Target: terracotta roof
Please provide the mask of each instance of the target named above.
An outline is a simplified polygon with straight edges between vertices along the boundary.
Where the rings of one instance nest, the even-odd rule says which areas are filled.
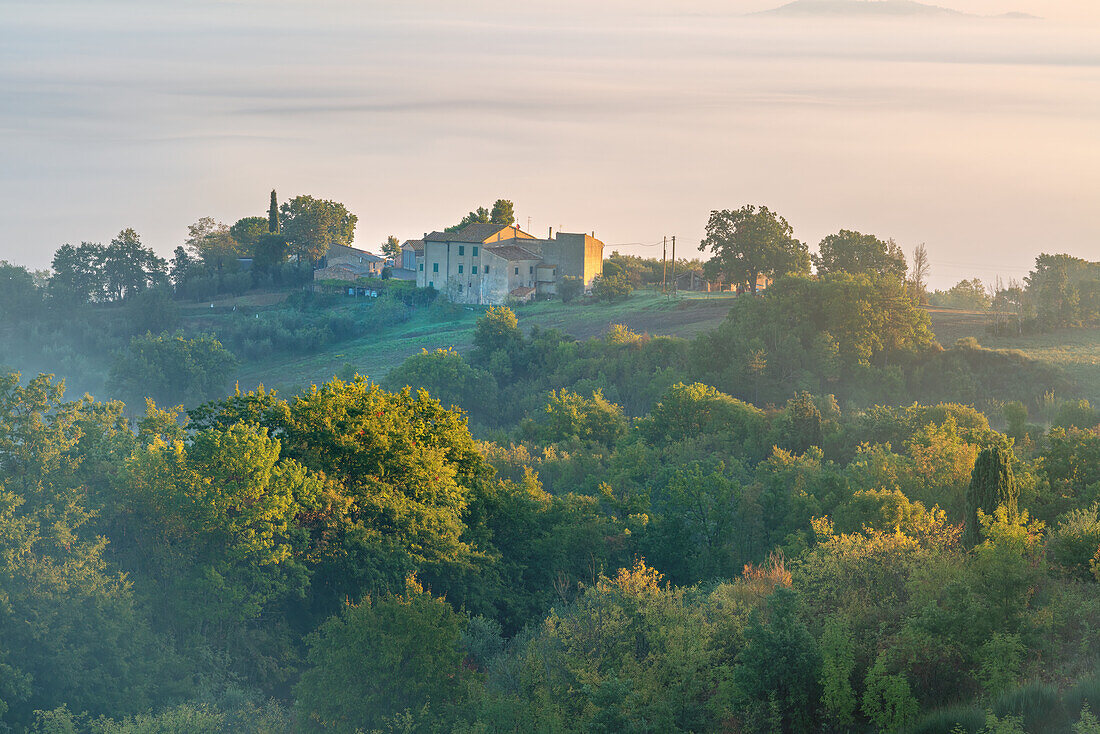
[[[487,246],[483,249],[488,252],[507,261],[532,260],[542,260],[542,256],[522,247],[511,245],[503,246]]]
[[[424,249],[424,240],[407,240],[401,244],[401,248],[403,249],[407,247],[412,249],[415,253],[423,253]]]
[[[533,287],[518,287],[510,291],[509,295],[521,298],[530,295],[535,292],[536,289]]]
[[[455,232],[433,232],[425,236],[424,242],[447,242],[480,243],[484,242],[491,237],[509,226],[489,223],[476,223],[468,225],[462,229]]]

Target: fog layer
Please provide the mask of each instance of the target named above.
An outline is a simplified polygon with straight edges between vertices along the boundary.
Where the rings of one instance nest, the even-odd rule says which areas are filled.
[[[810,244],[843,226],[895,238],[907,248],[926,241],[937,288],[971,275],[1021,277],[1040,249],[1100,258],[1100,23],[1085,3],[940,2],[957,10],[985,14],[1019,11],[1045,16],[1043,20],[893,18],[883,21],[745,16],[779,2],[580,3],[420,2],[402,3],[298,2],[4,3],[0,34],[0,199],[5,223],[0,257],[42,268],[61,243],[106,239],[130,225],[163,255],[182,242],[187,224],[206,214],[226,220],[264,212],[272,186],[284,197],[305,193],[341,200],[360,217],[357,244],[375,248],[389,233],[405,238],[454,223],[467,210],[501,197],[514,199],[520,226],[593,231],[609,245],[659,242],[663,235],[678,235],[678,254],[694,255],[709,210],[763,202],[782,212]],[[660,247],[619,246],[620,250],[659,256]]]

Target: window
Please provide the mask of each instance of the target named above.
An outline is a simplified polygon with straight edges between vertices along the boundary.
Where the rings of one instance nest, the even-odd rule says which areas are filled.
[[[464,246],[459,244],[458,249],[458,255],[463,257],[464,253]]]
[[[529,266],[529,274],[533,274],[534,272],[534,266]]]
[[[438,273],[439,271],[439,264],[437,263],[433,263],[433,273]]]
[[[461,274],[463,273],[463,266],[464,265],[460,264],[458,266],[458,273]]]
[[[487,275],[489,272],[489,267],[487,264],[485,267],[484,265],[484,269],[483,273]]]
[[[434,288],[434,281],[430,281],[428,285],[429,288]]]
[[[514,274],[517,275],[519,274],[519,269],[520,268],[516,267],[514,269]]]
[[[479,253],[479,247],[477,246],[473,246],[472,251],[472,256],[474,257],[478,257]]]
[[[419,271],[424,271],[424,265],[425,264],[421,263],[419,265]]]
[[[474,274],[474,275],[478,274],[478,267],[477,265],[473,265],[472,268],[472,274]]]

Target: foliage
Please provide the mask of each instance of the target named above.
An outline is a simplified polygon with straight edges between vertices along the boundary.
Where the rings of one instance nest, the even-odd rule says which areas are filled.
[[[137,233],[132,229],[124,229],[106,246],[86,242],[75,248],[65,244],[54,254],[49,289],[51,297],[61,304],[72,306],[91,302],[118,301],[163,282],[166,277],[166,263],[150,249],[143,246]]]
[[[464,621],[445,600],[432,596],[410,575],[404,593],[365,597],[360,603],[346,606],[340,614],[331,618],[309,637],[308,667],[296,689],[299,706],[309,729],[350,733],[384,725],[389,718],[407,711],[420,712],[427,706],[442,711],[459,702],[464,675],[459,640]]]
[[[628,298],[633,291],[633,287],[625,277],[620,275],[614,276],[605,276],[601,275],[593,279],[592,293],[595,298],[610,303],[616,300]]]
[[[851,679],[855,666],[855,647],[851,631],[844,619],[840,617],[832,617],[826,623],[821,638],[822,670],[820,683],[822,687],[822,702],[826,717],[835,728],[853,724],[857,703]]]
[[[300,195],[281,205],[280,210],[281,220],[279,233],[287,240],[294,252],[315,262],[325,255],[331,245],[350,245],[353,239],[357,216],[348,212],[344,205],[337,202],[319,199],[306,195]]]
[[[454,343],[472,334],[473,350],[425,351],[412,357],[377,385],[354,373],[375,358],[360,351],[342,355],[347,377],[284,396],[260,388],[192,408],[186,418],[151,404],[140,422],[128,420],[147,391],[194,392],[157,399],[194,403],[226,384],[202,383],[220,368],[186,356],[210,326],[229,349],[256,361],[281,352],[302,354],[406,320],[429,303],[425,290],[397,282],[369,281],[378,299],[347,299],[325,287],[292,294],[278,305],[190,309],[170,298],[158,275],[139,287],[108,279],[97,246],[66,249],[67,275],[48,284],[41,274],[0,264],[6,359],[22,360],[34,343],[41,362],[69,370],[89,345],[129,360],[130,407],[87,398],[68,403],[51,377],[0,380],[0,722],[15,731],[280,731],[360,727],[389,731],[1069,731],[1100,705],[1094,620],[1100,612],[1100,442],[1095,409],[1019,354],[983,349],[971,338],[942,351],[909,289],[893,276],[846,272],[780,279],[760,296],[735,299],[729,320],[690,342],[611,324],[604,336],[577,340],[501,308],[488,311],[477,322],[458,310]],[[179,249],[171,265],[176,299],[286,282],[311,268],[279,262],[237,273]],[[611,257],[607,277],[645,280],[660,275],[658,261]],[[661,303],[658,317],[673,316],[692,302]],[[435,594],[405,584],[413,573]],[[178,337],[140,334],[188,328]]]
[[[1046,331],[1055,329],[1094,323],[1100,320],[1100,264],[1083,260],[1066,254],[1049,255],[1044,253],[1037,257],[1034,270],[1024,279],[1027,287],[1026,298],[1028,312],[1032,314],[1039,329]]]
[[[95,532],[94,516],[81,464],[90,447],[83,439],[90,433],[111,432],[117,422],[119,405],[99,411],[87,401],[64,403],[62,388],[43,375],[21,385],[17,375],[0,376],[0,577],[3,581],[3,603],[0,608],[0,716],[6,724],[27,725],[34,709],[51,709],[64,703],[94,713],[128,713],[148,707],[158,683],[158,667],[165,662],[138,609],[127,577],[109,565],[105,556],[106,541]]]
[[[992,305],[991,297],[979,279],[975,278],[971,280],[962,280],[947,291],[935,291],[929,296],[930,303],[933,307],[972,310],[988,311]]]
[[[504,225],[513,225],[515,221],[513,202],[509,200],[499,199],[494,202],[490,215],[490,220],[493,224]]]
[[[817,393],[837,392],[851,396],[854,385],[864,391],[883,390],[893,378],[890,365],[912,360],[937,348],[925,314],[913,306],[898,279],[840,273],[816,278],[789,278],[777,282],[760,297],[737,299],[725,321],[715,331],[698,338],[693,346],[694,360],[704,381],[752,402],[775,401],[780,395],[789,396],[791,386]]]
[[[242,218],[229,227],[229,234],[240,247],[241,256],[255,258],[260,241],[269,233],[269,219],[265,217],[252,216]]]
[[[466,215],[455,225],[445,228],[444,232],[456,232],[472,224],[484,224],[489,223],[506,226],[513,225],[515,221],[513,204],[510,200],[498,199],[493,205],[491,210],[484,207],[479,207]]]
[[[209,266],[218,269],[230,268],[235,270],[237,266],[237,258],[250,256],[252,251],[234,237],[229,226],[210,217],[204,217],[188,227],[188,237],[185,244],[189,254],[202,260]],[[237,230],[242,234],[249,234],[247,225]]]
[[[588,398],[563,390],[551,392],[542,419],[528,428],[527,432],[542,443],[578,442],[583,445],[594,443],[611,446],[626,433],[627,425],[621,407],[606,400],[598,389]]]
[[[463,408],[476,420],[487,421],[491,420],[496,400],[497,386],[492,376],[484,370],[470,366],[456,351],[449,349],[439,349],[433,352],[423,350],[420,354],[411,356],[386,376],[384,384],[391,389],[398,390],[406,386],[426,390],[443,404]]]
[[[873,666],[868,671],[862,705],[862,710],[880,731],[895,731],[913,723],[919,711],[918,703],[911,693],[910,685],[904,675],[897,673],[889,673],[886,666],[886,658],[880,655]]]
[[[576,276],[563,276],[558,285],[558,294],[563,303],[569,303],[575,300],[579,296],[583,294],[584,286],[583,278]]]
[[[825,237],[819,245],[818,253],[811,256],[818,275],[834,272],[863,273],[904,278],[907,270],[905,257],[900,247],[892,241],[885,242],[872,235],[866,235],[854,231],[842,230],[836,234]]]
[[[991,514],[999,507],[1004,507],[1010,519],[1016,517],[1019,492],[1011,465],[1012,457],[1010,452],[998,447],[991,447],[983,450],[976,459],[966,495],[967,507],[965,541],[972,545],[979,541],[979,511]]]
[[[147,396],[169,405],[194,404],[211,398],[225,390],[237,360],[216,339],[205,335],[189,340],[178,332],[174,335],[163,334],[156,337],[150,334],[132,339],[128,350],[117,359],[111,370],[110,381],[111,388],[126,397],[133,403],[140,403]]]
[[[386,240],[381,246],[381,249],[385,257],[394,260],[395,262],[399,262],[401,257],[400,240],[394,235],[389,235]]]
[[[773,708],[785,731],[806,731],[813,728],[820,691],[819,674],[821,663],[818,645],[798,616],[796,592],[779,585],[768,599],[766,610],[754,610],[745,634],[745,643],[733,673],[737,699],[747,706],[749,715],[765,719],[769,709]]]
[[[809,273],[810,259],[806,245],[794,238],[792,228],[785,219],[764,206],[747,205],[738,210],[712,210],[706,229],[706,234],[699,247],[701,251],[709,250],[713,255],[711,267],[726,280],[741,286],[746,290],[756,294],[759,275],[765,275],[773,279],[789,274]]]

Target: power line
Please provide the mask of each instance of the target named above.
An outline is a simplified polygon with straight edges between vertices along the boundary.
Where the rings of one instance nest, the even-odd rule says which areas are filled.
[[[605,243],[604,247],[624,247],[628,246],[639,247],[653,247],[662,245],[662,241],[658,241],[653,243],[627,242],[629,243]]]

